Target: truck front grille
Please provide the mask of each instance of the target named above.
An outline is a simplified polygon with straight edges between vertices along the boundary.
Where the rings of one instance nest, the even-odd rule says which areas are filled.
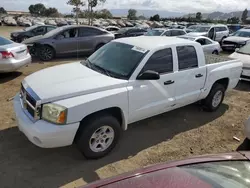
[[[33,98],[36,98],[32,96],[32,94],[27,91],[21,83],[20,97],[22,105],[23,108],[26,113],[31,120],[35,121],[39,119],[40,119],[40,105],[37,104],[38,101]]]

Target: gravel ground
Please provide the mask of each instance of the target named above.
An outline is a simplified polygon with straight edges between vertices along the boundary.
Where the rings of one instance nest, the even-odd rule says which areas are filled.
[[[48,67],[77,60],[72,58],[70,59],[59,59],[52,62],[41,64],[37,61],[28,66],[23,68],[16,72],[7,74],[0,74],[0,170],[0,177],[1,187],[44,187],[48,188],[61,187],[75,187],[81,185],[100,179],[112,176],[152,164],[191,157],[197,155],[235,151],[244,142],[243,123],[250,114],[250,83],[246,82],[240,82],[236,89],[228,92],[224,102],[220,109],[216,112],[212,113],[204,112],[200,106],[195,104],[167,113],[130,125],[128,131],[124,132],[121,141],[112,153],[106,157],[98,160],[85,160],[74,146],[55,149],[42,149],[35,146],[28,141],[23,134],[18,131],[12,105],[12,101],[7,100],[13,96],[20,90],[20,83],[24,77],[38,70]],[[233,136],[240,138],[241,142],[234,140]],[[0,36],[1,31],[4,27],[0,28]]]

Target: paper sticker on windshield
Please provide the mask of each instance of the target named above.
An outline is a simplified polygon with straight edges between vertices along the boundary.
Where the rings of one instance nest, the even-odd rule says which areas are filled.
[[[137,51],[142,53],[146,53],[147,51],[148,50],[135,46],[132,48],[132,50]]]

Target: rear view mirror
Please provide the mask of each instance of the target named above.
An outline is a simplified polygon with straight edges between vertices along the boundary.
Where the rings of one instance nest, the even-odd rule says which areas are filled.
[[[160,78],[160,77],[159,73],[151,70],[148,70],[140,74],[137,78],[137,80],[159,80]]]

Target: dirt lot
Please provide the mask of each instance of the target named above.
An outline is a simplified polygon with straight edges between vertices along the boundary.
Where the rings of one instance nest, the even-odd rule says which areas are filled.
[[[240,146],[244,139],[243,130],[243,123],[250,114],[250,84],[245,82],[240,82],[237,88],[227,93],[224,103],[218,111],[213,113],[204,112],[199,105],[192,105],[136,123],[130,126],[127,132],[125,132],[120,143],[110,155],[102,159],[93,161],[84,159],[74,146],[56,149],[42,149],[35,146],[28,141],[23,134],[18,131],[12,105],[12,101],[7,100],[12,97],[19,91],[20,83],[24,77],[36,71],[44,68],[62,63],[67,63],[77,59],[61,59],[41,65],[38,61],[16,72],[9,74],[0,74],[0,170],[0,182],[1,187],[43,187],[50,188],[63,186],[64,187],[73,187],[91,182],[95,180],[112,176],[139,168],[151,164],[190,157],[195,155],[234,151]],[[240,138],[242,142],[233,141],[233,136]],[[6,35],[6,30],[1,32],[0,26],[0,35],[4,32]]]

